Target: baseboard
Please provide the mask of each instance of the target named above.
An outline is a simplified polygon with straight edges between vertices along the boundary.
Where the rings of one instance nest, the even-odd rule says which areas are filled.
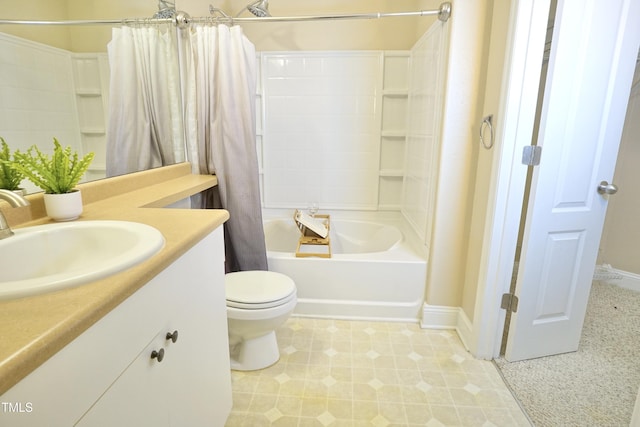
[[[422,317],[420,324],[422,329],[456,329],[458,321],[458,317],[460,309],[459,307],[439,306],[435,306],[424,303]]]
[[[430,329],[455,330],[467,350],[471,349],[469,344],[473,342],[473,332],[472,323],[468,318],[465,312],[460,307],[438,306],[428,305],[430,304],[423,304],[422,317],[420,324],[422,329]]]
[[[476,341],[473,334],[473,325],[462,308],[460,308],[459,311],[458,322],[456,330],[463,344],[467,350],[475,354],[475,346],[472,346],[472,343]]]
[[[640,292],[640,275],[633,273],[620,270],[614,268],[613,271],[623,277],[618,280],[612,280],[607,282],[614,284],[623,288],[628,289],[635,291]]]

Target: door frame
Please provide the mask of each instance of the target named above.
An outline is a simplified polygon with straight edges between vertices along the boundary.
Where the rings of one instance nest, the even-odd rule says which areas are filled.
[[[515,256],[528,167],[521,165],[522,148],[531,145],[535,120],[543,55],[551,0],[521,0],[514,3],[510,17],[507,53],[505,57],[505,69],[501,92],[500,108],[496,119],[496,148],[489,193],[495,196],[488,204],[480,272],[474,312],[472,340],[468,348],[475,357],[483,359],[493,359],[499,356],[506,312],[500,308],[501,294],[509,292]]]

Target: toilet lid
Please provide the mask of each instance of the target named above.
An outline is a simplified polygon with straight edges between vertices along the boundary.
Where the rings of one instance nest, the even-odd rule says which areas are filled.
[[[280,273],[265,271],[243,271],[239,272],[229,273],[225,275],[226,298],[228,305],[240,307],[258,305],[263,307],[277,305],[272,303],[279,302],[285,303],[296,291],[295,285],[292,279],[285,275]]]

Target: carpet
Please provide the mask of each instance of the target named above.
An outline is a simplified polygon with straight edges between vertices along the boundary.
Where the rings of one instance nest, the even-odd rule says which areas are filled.
[[[499,358],[495,362],[504,378],[536,427],[577,426],[628,426],[640,384],[640,293],[603,282],[594,281],[591,293],[579,348],[577,352],[511,363]]]

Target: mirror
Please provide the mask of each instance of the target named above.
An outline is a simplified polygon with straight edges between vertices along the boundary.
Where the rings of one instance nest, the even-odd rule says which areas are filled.
[[[51,154],[54,136],[65,146],[70,145],[82,155],[93,150],[95,156],[84,182],[106,177],[106,153],[109,118],[109,94],[110,70],[107,47],[112,37],[112,27],[108,25],[0,25],[0,68],[2,75],[0,82],[0,133],[11,149],[24,151],[35,144],[45,153]],[[4,19],[57,21],[66,20],[104,20],[128,18],[151,18],[159,10],[156,0],[113,0],[97,2],[82,0],[23,0],[6,4],[3,13]],[[27,192],[41,191],[25,179],[23,184]],[[154,90],[160,90],[168,85],[154,85]],[[173,52],[177,69],[177,48]],[[175,161],[181,161],[185,156],[175,156]],[[176,108],[180,111],[179,100],[171,97],[178,104]],[[176,126],[182,126],[180,117]],[[171,31],[172,36],[175,40],[175,31]]]

